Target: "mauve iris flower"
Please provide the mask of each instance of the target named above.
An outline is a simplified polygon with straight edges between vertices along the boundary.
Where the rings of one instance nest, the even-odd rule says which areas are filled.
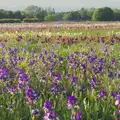
[[[9,92],[12,94],[14,94],[15,90],[12,86],[10,89],[9,87]]]
[[[120,94],[117,94],[115,98],[115,104],[116,106],[120,106]]]
[[[83,115],[79,112],[76,113],[71,115],[71,120],[81,120],[82,116]]]
[[[82,116],[83,115],[79,112],[77,112],[75,116],[75,120],[81,120]]]
[[[45,114],[44,115],[43,120],[59,120],[56,114],[52,109],[53,108],[52,103],[52,102],[48,100],[47,99],[44,103],[43,109]]]
[[[52,111],[45,113],[45,117],[44,115],[43,120],[59,120],[57,117],[56,113]]]
[[[118,115],[120,115],[120,110],[117,111]]]
[[[5,44],[1,43],[0,44],[0,48],[4,48],[5,46]]]
[[[20,41],[24,38],[22,36],[18,36],[17,41]]]
[[[16,73],[18,74],[22,74],[26,72],[22,69],[16,69]]]

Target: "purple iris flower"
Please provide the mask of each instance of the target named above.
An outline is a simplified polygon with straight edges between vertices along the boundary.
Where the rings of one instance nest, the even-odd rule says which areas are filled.
[[[55,73],[55,80],[60,80],[61,78],[61,74],[57,73]]]
[[[74,86],[75,85],[77,81],[77,77],[75,76],[73,76],[71,82]]]
[[[26,100],[28,104],[34,104],[32,103],[36,102],[37,98],[38,100],[39,94],[30,86],[29,86],[25,88],[25,92]]]
[[[115,65],[115,59],[113,59],[112,58],[111,63],[112,66]]]
[[[112,78],[114,77],[113,72],[109,72],[108,75],[111,79]]]
[[[52,102],[48,100],[47,99],[44,103],[44,107],[43,108],[45,113],[51,111],[52,109]]]
[[[29,79],[27,74],[23,73],[24,74],[20,74],[19,79],[20,84],[21,83],[25,83],[28,82]]]
[[[93,88],[93,90],[96,86],[96,82],[97,82],[96,78],[92,78],[91,82],[90,85],[91,83],[91,88]]]
[[[106,97],[107,94],[105,90],[100,90],[99,97],[102,98]]]
[[[81,64],[80,68],[84,71],[86,70],[87,66],[86,64]]]
[[[54,82],[53,81],[51,91],[56,95],[57,95],[59,90],[59,86],[58,83]]]
[[[97,56],[91,55],[93,56],[89,56],[88,59],[88,60],[90,63],[97,59]]]
[[[32,112],[33,117],[34,116],[38,116],[39,114],[39,109],[33,109]]]
[[[22,83],[18,83],[17,88],[20,90],[24,88],[24,84]]]
[[[111,91],[111,98],[115,98],[117,94],[117,92],[113,91]]]
[[[67,102],[68,109],[72,109],[72,107],[76,104],[76,100],[75,96],[69,96]]]
[[[66,78],[69,79],[71,75],[72,74],[66,74]]]
[[[36,60],[31,60],[33,61],[30,61],[29,65],[32,65],[36,63]]]
[[[63,61],[63,57],[59,56],[59,61]]]
[[[5,68],[0,68],[0,79],[6,80],[9,76],[8,70]]]

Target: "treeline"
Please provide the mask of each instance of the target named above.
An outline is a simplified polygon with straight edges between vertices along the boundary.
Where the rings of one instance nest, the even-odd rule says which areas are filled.
[[[120,9],[112,9],[108,7],[105,7],[101,8],[96,8],[98,9],[92,8],[88,9],[82,8],[81,9],[76,11],[72,11],[61,13],[57,13],[50,15],[46,16],[45,19],[45,20],[52,21],[61,21],[59,20],[68,21],[119,21],[120,19]]]
[[[10,23],[19,22],[33,22],[50,21],[94,21],[119,21],[120,19],[120,9],[112,9],[108,7],[98,8],[99,9],[92,8],[88,9],[84,8],[80,8],[82,9],[76,11],[62,12],[55,12],[54,8],[48,7],[50,8],[44,8],[37,6],[32,5],[30,6],[29,6],[22,11],[9,11],[1,9],[0,10],[0,23],[8,22],[6,23],[12,22]]]

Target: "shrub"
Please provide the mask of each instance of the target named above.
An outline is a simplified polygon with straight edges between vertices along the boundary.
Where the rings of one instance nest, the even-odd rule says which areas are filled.
[[[40,22],[40,19],[36,18],[25,18],[24,17],[23,22],[33,23],[36,22]]]
[[[19,19],[0,19],[0,23],[21,23],[21,20]]]
[[[45,21],[59,21],[63,20],[62,17],[63,19],[63,14],[57,13],[55,14],[49,15],[45,17]]]

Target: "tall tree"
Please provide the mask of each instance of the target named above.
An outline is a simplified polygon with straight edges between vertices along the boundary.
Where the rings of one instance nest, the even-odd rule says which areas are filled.
[[[113,21],[114,19],[114,13],[112,9],[108,7],[103,7],[105,8],[99,8],[95,10],[93,15],[92,18],[93,20],[98,21]]]
[[[14,18],[14,13],[11,11],[7,11],[7,16],[5,17],[10,18]]]
[[[0,18],[4,18],[5,14],[4,16],[4,10],[2,9],[0,9]]]
[[[38,12],[39,7],[34,5],[32,5],[28,6],[27,9],[26,7],[24,11],[25,11],[29,18],[30,17],[31,18],[36,17],[36,13]]]
[[[81,17],[80,13],[77,11],[70,11],[72,12],[65,13],[63,17],[63,20],[72,21],[80,21]]]
[[[21,19],[23,18],[22,13],[21,11],[15,11],[14,14],[14,18]]]

